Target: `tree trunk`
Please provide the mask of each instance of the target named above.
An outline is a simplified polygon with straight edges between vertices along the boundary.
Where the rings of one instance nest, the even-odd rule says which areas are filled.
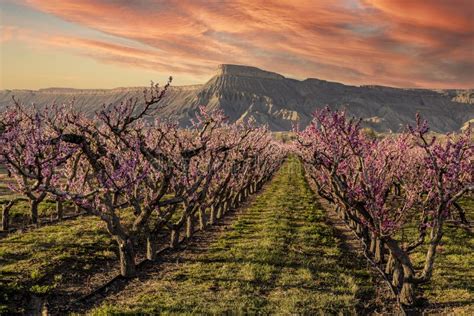
[[[409,306],[413,305],[413,304],[415,300],[415,294],[413,281],[412,281],[414,274],[413,270],[409,267],[405,265],[401,265],[403,266],[403,283],[402,288],[400,292],[400,302],[405,305]]]
[[[362,235],[363,232],[362,225],[361,226],[358,222],[356,225],[356,233],[359,237],[363,237],[363,233]]]
[[[219,204],[218,208],[217,209],[216,218],[218,219],[222,218],[223,214],[223,206],[224,206],[223,204]]]
[[[339,207],[341,206],[336,206],[336,211],[340,219],[344,220],[344,213],[343,208]]]
[[[211,205],[210,208],[210,214],[209,219],[208,221],[209,225],[214,225],[216,221],[216,210],[215,205]]]
[[[36,225],[38,224],[38,205],[40,203],[36,200],[30,200],[30,211],[32,223]]]
[[[366,244],[367,243],[370,242],[370,233],[368,227],[365,227],[365,225],[362,229],[362,238]]]
[[[435,257],[437,245],[438,244],[430,243],[427,253],[426,257],[423,271],[421,275],[422,279],[429,280],[431,277],[434,264]]]
[[[390,252],[389,256],[385,269],[385,273],[388,274],[392,274],[392,273],[394,269],[395,261],[393,256]]]
[[[177,248],[177,247],[179,243],[179,228],[175,227],[171,230],[170,248],[174,249]]]
[[[370,247],[370,252],[374,255],[375,255],[376,243],[376,239],[377,239],[374,233],[372,233],[371,236],[370,246],[369,249]]]
[[[403,281],[402,288],[399,294],[400,303],[405,305],[410,306],[414,303],[415,297],[415,286],[413,282],[414,276],[414,271],[413,266],[407,253],[402,250],[399,246],[396,240],[394,240],[389,237],[385,237],[383,241],[384,241],[397,262],[397,263],[401,265],[403,269]]]
[[[80,206],[76,204],[75,207],[75,213],[79,214],[81,211],[81,210]]]
[[[56,201],[56,206],[57,220],[62,220],[63,218],[63,202],[61,201]]]
[[[376,238],[375,261],[378,263],[383,263],[384,261],[384,246],[382,241],[378,238]]]
[[[229,206],[230,202],[226,200],[223,204],[222,207],[221,212],[221,216],[225,215],[227,213]]]
[[[466,217],[464,209],[456,202],[455,203],[454,201],[453,206],[457,209],[458,213],[461,223],[465,224],[469,224],[469,222]]]
[[[8,231],[9,229],[9,209],[10,209],[7,205],[3,205],[2,208],[2,231]]]
[[[351,227],[354,231],[355,230],[357,225],[355,221],[353,219],[349,219],[349,223],[350,229]]]
[[[146,253],[146,258],[151,261],[155,261],[157,257],[158,244],[156,240],[150,235],[147,236]]]
[[[198,212],[199,222],[199,229],[201,230],[205,230],[207,222],[206,210],[201,208],[200,208]]]
[[[432,229],[430,239],[430,243],[425,260],[424,268],[422,272],[421,276],[424,280],[428,280],[431,278],[436,254],[437,246],[438,246],[443,234],[442,229],[442,222],[438,222],[438,224]]]
[[[392,279],[392,283],[395,287],[399,288],[403,281],[403,278],[404,276],[402,268],[400,264],[397,260],[394,260],[393,272]]]
[[[186,217],[186,238],[188,238],[188,239],[192,237],[194,232],[194,215],[191,214]]]
[[[233,196],[232,201],[230,207],[231,208],[235,209],[236,208],[238,207],[238,197],[239,195],[237,193]]]
[[[136,276],[135,258],[135,254],[133,244],[129,238],[125,240],[118,240],[119,246],[120,265],[121,275],[128,278]]]

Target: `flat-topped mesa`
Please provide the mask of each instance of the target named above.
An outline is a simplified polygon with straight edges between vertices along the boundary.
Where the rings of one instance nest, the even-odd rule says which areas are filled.
[[[280,80],[286,78],[281,75],[276,73],[263,70],[255,67],[239,65],[226,64],[222,64],[218,66],[218,70],[217,75],[228,75],[248,77],[268,79],[275,79]]]

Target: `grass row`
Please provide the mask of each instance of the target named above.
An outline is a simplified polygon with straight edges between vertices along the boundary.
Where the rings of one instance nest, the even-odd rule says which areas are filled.
[[[295,160],[291,159],[279,172],[265,190],[225,233],[220,236],[205,249],[180,256],[178,266],[164,274],[130,286],[117,296],[110,297],[104,304],[91,313],[101,315],[126,312],[139,313],[197,313],[212,314],[239,313],[328,314],[354,314],[361,304],[361,299],[372,293],[371,280],[363,264],[343,251],[333,229],[325,223],[323,211],[317,206]]]
[[[278,174],[262,194],[234,226],[200,255],[185,262],[174,272],[144,284],[140,293],[134,293],[133,298],[122,297],[116,302],[109,302],[94,313],[129,311],[195,312],[256,311],[325,312],[354,311],[362,297],[371,292],[369,277],[352,256],[341,249],[332,229],[324,223],[324,213],[314,202],[305,182],[302,178],[296,161],[291,160]],[[29,294],[54,296],[70,283],[84,284],[87,278],[97,272],[98,267],[115,265],[117,260],[115,244],[108,235],[102,222],[94,217],[83,217],[55,225],[39,228],[22,234],[16,233],[0,240],[0,312],[13,311],[22,312]],[[436,261],[432,283],[423,288],[425,297],[431,302],[436,302],[438,309],[445,307],[458,313],[474,314],[474,239],[472,234],[463,229],[447,226]],[[474,200],[465,198],[462,203],[470,220],[474,220]],[[417,258],[421,261],[421,252]]]

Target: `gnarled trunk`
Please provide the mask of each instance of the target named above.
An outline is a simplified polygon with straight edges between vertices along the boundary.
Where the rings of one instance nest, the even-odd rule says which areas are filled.
[[[398,261],[396,260],[394,260],[393,273],[392,278],[392,282],[393,286],[398,288],[402,284],[404,275],[402,268],[402,267]]]
[[[413,282],[414,272],[409,266],[405,265],[402,264],[403,270],[403,283],[399,298],[400,298],[400,303],[409,306],[413,305],[415,300],[415,286]]]
[[[402,304],[409,306],[413,305],[415,298],[415,284],[413,283],[414,277],[414,270],[408,254],[402,250],[399,246],[397,242],[389,237],[386,237],[384,241],[396,261],[395,266],[395,270],[399,269],[398,268],[397,264],[401,265],[403,274],[403,282],[401,290],[399,294],[399,299]]]
[[[177,248],[177,247],[179,243],[179,228],[177,227],[173,227],[171,231],[170,244],[170,248],[174,249]]]
[[[39,203],[38,200],[34,199],[31,199],[30,202],[30,211],[32,223],[36,225],[38,224],[38,207]]]
[[[135,254],[132,240],[130,238],[124,239],[118,238],[117,241],[118,241],[119,249],[120,265],[121,275],[128,278],[136,276]]]

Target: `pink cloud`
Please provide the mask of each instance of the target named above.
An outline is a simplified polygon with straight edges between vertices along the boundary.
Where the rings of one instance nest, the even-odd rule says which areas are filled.
[[[425,1],[386,0],[342,1],[299,1],[295,4],[278,1],[230,1],[222,2],[194,1],[146,2],[83,0],[26,0],[27,4],[36,9],[101,32],[134,41],[142,46],[138,48],[93,39],[52,37],[47,40],[53,44],[102,61],[127,64],[139,67],[157,69],[177,74],[210,75],[217,64],[224,63],[249,64],[300,78],[315,77],[357,84],[383,84],[400,86],[453,87],[474,87],[474,28],[472,16],[474,11],[471,1],[460,0],[447,3],[441,0]]]

